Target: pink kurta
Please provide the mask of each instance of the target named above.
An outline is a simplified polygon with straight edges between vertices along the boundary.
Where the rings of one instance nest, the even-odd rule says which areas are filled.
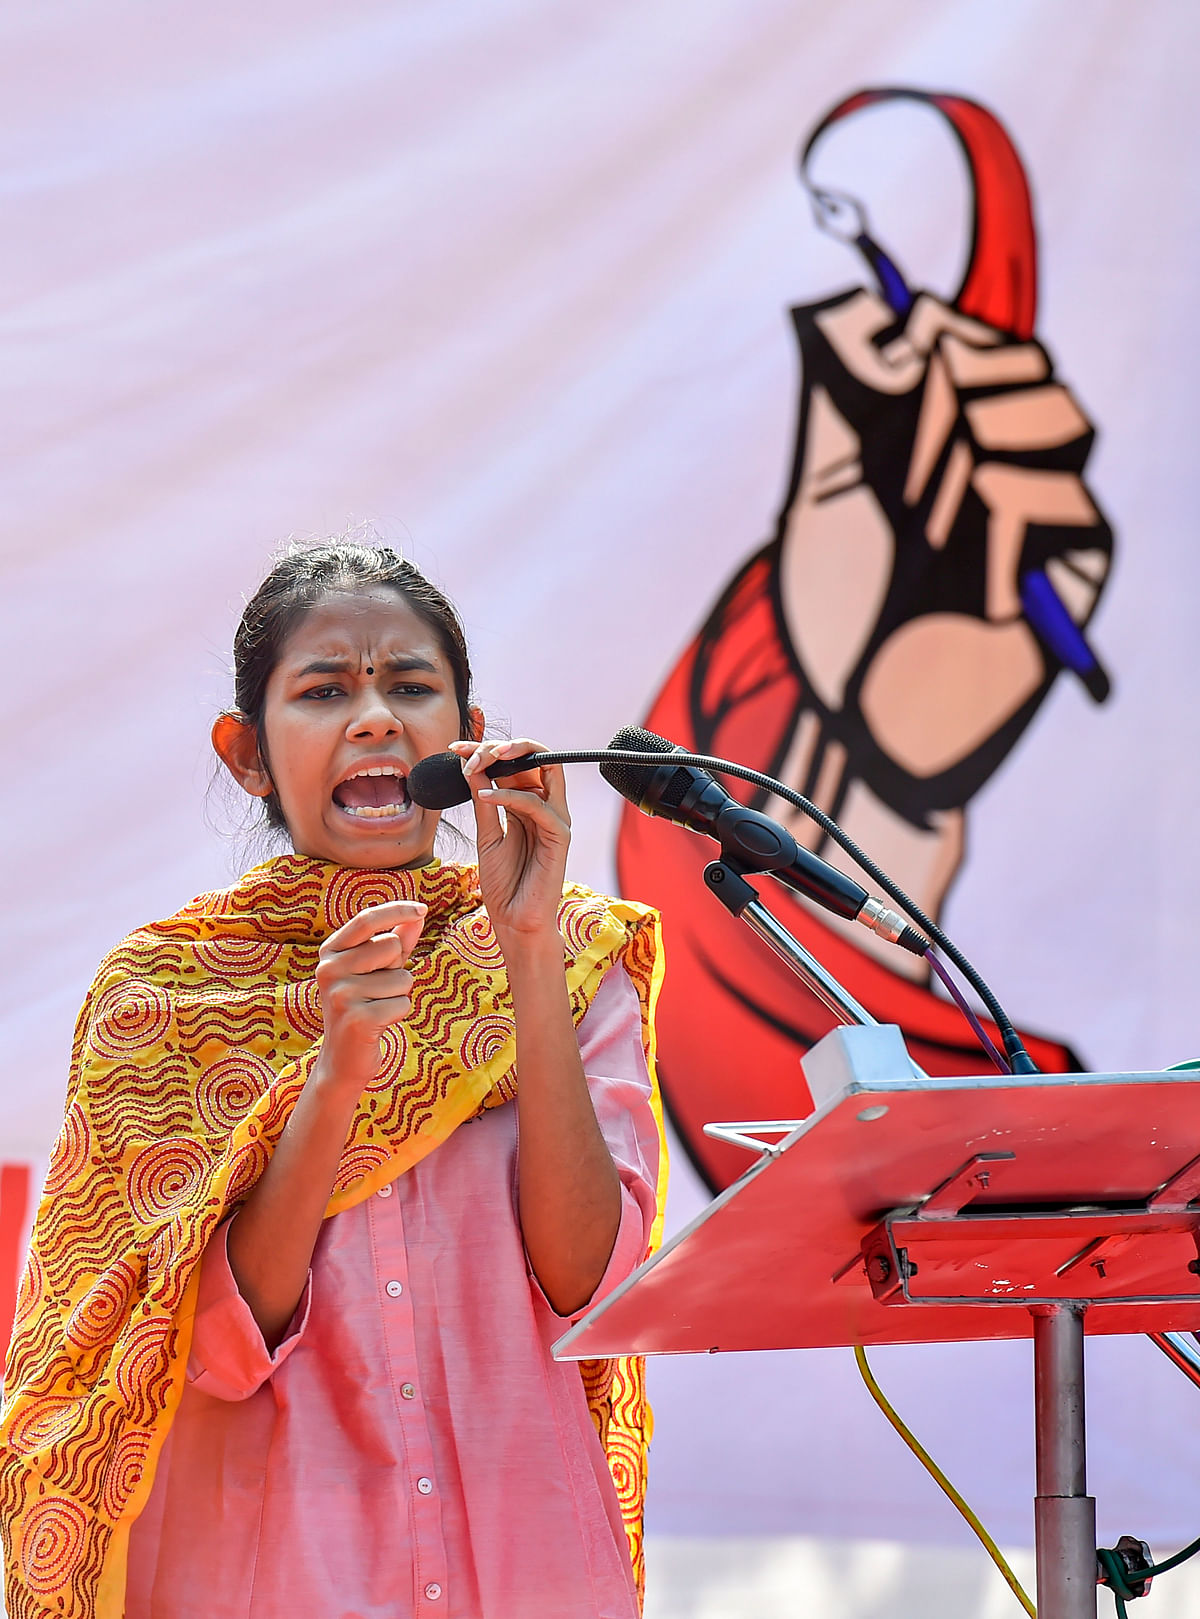
[[[188,1382],[144,1512],[132,1528],[126,1619],[636,1619],[637,1601],[616,1496],[575,1364],[553,1362],[549,1346],[564,1328],[530,1275],[516,1213],[517,1112],[511,1105],[486,1111],[375,1196],[323,1223],[307,1287],[285,1341],[270,1355],[230,1273],[221,1231],[204,1259]],[[595,1112],[622,1179],[622,1218],[598,1297],[620,1282],[645,1255],[653,1217],[659,1148],[633,985],[619,965],[608,972],[579,1028],[580,1047]]]

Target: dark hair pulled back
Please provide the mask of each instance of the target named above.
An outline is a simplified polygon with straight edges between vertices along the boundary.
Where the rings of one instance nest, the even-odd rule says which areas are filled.
[[[456,610],[444,594],[413,565],[389,547],[371,545],[349,539],[335,539],[289,549],[276,562],[246,606],[234,637],[234,690],[237,715],[256,729],[260,754],[269,768],[263,724],[267,686],[289,636],[302,614],[335,593],[365,591],[382,587],[394,589],[434,633],[452,672],[463,739],[475,734],[471,706],[471,674],[466,638]],[[277,795],[272,792],[264,801],[267,823],[274,829],[287,830]]]

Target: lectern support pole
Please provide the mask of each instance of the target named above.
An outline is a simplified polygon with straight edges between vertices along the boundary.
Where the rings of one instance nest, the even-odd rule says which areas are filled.
[[[1071,1304],[1034,1307],[1034,1367],[1037,1495],[1035,1501],[1035,1526],[1038,1619],[1097,1619],[1095,1501],[1087,1495],[1084,1410],[1084,1337],[1082,1309]]]

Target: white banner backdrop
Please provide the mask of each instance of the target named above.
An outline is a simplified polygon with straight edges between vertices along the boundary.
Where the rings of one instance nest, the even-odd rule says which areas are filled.
[[[1191,1],[1037,0],[863,0],[834,9],[805,0],[625,0],[611,4],[268,0],[254,8],[67,0],[0,15],[1,346],[5,433],[2,614],[11,672],[3,721],[5,880],[0,1161],[41,1165],[58,1123],[72,1021],[97,959],[128,928],[228,879],[243,858],[210,775],[206,728],[229,694],[226,657],[239,607],[278,541],[370,521],[458,600],[473,640],[479,696],[495,726],[564,746],[597,744],[638,718],[729,574],[770,533],[792,453],[797,363],[786,310],[863,281],[846,246],[817,231],[794,173],[797,144],[832,104],[866,84],[941,88],[988,105],[1014,135],[1032,180],[1041,256],[1038,332],[1099,432],[1087,479],[1118,537],[1113,577],[1089,634],[1115,681],[1103,708],[1061,679],[1024,740],[970,805],[968,855],[942,918],[1024,1024],[1063,1035],[1097,1068],[1154,1068],[1200,1051],[1194,992],[1200,873],[1191,832],[1199,783],[1192,628],[1200,573],[1192,527],[1197,358],[1194,73],[1200,14]],[[960,1527],[869,1404],[848,1354],[835,1352],[659,1363],[649,1528],[670,1537],[832,1535],[951,1542]],[[903,1410],[1002,1539],[1027,1541],[1032,1460],[1029,1351],[1011,1345],[879,1352],[879,1373]],[[1200,1398],[1145,1341],[1091,1344],[1091,1473],[1106,1544],[1126,1529],[1168,1541],[1200,1532],[1190,1453],[1200,1432]],[[966,175],[943,126],[924,110],[897,108],[830,136],[830,178],[871,199],[871,224],[920,285],[949,298],[967,253]],[[576,876],[610,887],[617,803],[589,771],[572,775]],[[670,1220],[690,1218],[704,1195],[679,1152]]]

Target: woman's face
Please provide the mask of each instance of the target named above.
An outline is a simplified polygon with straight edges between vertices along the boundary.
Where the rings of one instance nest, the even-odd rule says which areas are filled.
[[[431,858],[439,814],[411,803],[405,777],[418,759],[444,751],[462,732],[453,675],[437,634],[395,589],[336,592],[300,616],[268,681],[259,746],[297,853],[352,867],[397,867],[424,863]]]

